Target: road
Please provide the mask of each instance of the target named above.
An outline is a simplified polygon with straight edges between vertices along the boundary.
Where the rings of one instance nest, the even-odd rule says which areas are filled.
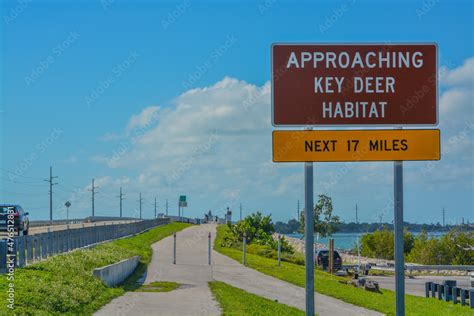
[[[53,225],[51,226],[42,226],[30,227],[29,232],[30,235],[38,234],[48,232],[48,228],[52,231],[66,230],[68,225]],[[70,224],[69,227],[71,229],[76,229],[84,227],[90,227],[96,225],[98,226],[103,225],[109,225],[121,223],[127,223],[136,222],[133,220],[129,220],[125,221],[104,221],[92,223],[86,223]],[[5,238],[7,234],[6,232],[0,232],[0,238]]]
[[[220,315],[220,310],[212,295],[207,283],[213,280],[222,281],[251,293],[303,310],[305,309],[305,289],[285,282],[244,266],[232,259],[212,250],[212,264],[208,266],[208,232],[214,238],[216,230],[216,225],[207,224],[194,226],[177,233],[177,264],[172,264],[173,242],[173,237],[166,238],[153,245],[153,256],[145,280],[146,284],[156,281],[173,281],[184,285],[180,288],[167,293],[156,293],[128,292],[124,295],[113,300],[96,313],[95,316],[120,315]],[[381,314],[323,295],[315,293],[316,311],[319,315],[381,315]]]
[[[432,281],[441,284],[445,280],[456,280],[459,287],[466,289],[470,289],[470,280],[468,275],[464,276],[423,276],[405,277],[405,288],[406,294],[410,294],[420,296],[425,296],[425,282]],[[394,276],[369,276],[364,278],[371,280],[377,281],[382,289],[383,288],[391,290],[395,290],[395,281]]]

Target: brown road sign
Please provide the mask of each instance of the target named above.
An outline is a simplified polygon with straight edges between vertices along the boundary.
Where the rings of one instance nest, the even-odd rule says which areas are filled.
[[[312,125],[317,126],[356,125],[389,125],[393,126],[410,125],[438,125],[437,48],[436,44],[389,44],[273,44],[272,49],[272,122],[274,126],[293,126]]]
[[[273,162],[325,162],[348,161],[382,161],[425,160],[440,160],[440,129],[424,130],[418,129],[416,130],[335,130],[313,131],[273,131]]]

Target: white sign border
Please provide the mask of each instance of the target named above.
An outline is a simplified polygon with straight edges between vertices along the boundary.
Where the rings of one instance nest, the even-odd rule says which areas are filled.
[[[271,77],[271,123],[274,128],[283,127],[326,127],[324,128],[353,127],[358,128],[362,127],[366,128],[375,127],[391,127],[395,128],[406,127],[439,127],[439,80],[438,76],[439,66],[439,48],[437,42],[398,42],[394,43],[388,42],[385,43],[381,42],[349,42],[345,43],[341,42],[337,42],[333,43],[329,42],[274,42],[271,46],[271,57],[270,61]],[[434,45],[436,54],[436,122],[432,124],[355,124],[295,124],[275,124],[274,119],[274,93],[273,56],[274,46],[278,46],[307,45],[309,46],[314,45],[352,46],[366,45],[367,46],[377,46],[384,45],[382,46],[425,45]]]

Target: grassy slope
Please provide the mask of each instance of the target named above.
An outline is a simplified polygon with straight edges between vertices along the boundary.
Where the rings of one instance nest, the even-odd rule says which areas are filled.
[[[157,282],[152,282],[148,284],[144,284],[135,290],[135,292],[169,292],[178,289],[181,285],[175,282],[161,281],[155,281]]]
[[[337,277],[315,269],[315,288],[317,292],[343,300],[343,301],[391,315],[395,315],[395,295],[394,291],[386,290],[382,289],[382,294],[374,293],[340,283],[340,281],[347,281],[347,279]],[[275,260],[266,258],[252,254],[247,254],[247,266],[263,273],[302,287],[305,285],[305,267],[300,265],[284,262],[282,262],[280,268],[278,268]],[[434,299],[428,299],[410,295],[405,295],[406,315],[472,315],[472,311],[466,306],[455,305]],[[222,225],[221,224],[218,228],[214,249],[240,262],[242,257],[242,252],[237,249],[221,247],[221,240],[228,226]]]
[[[79,314],[84,315],[91,314],[112,299],[123,294],[127,290],[132,290],[136,288],[135,281],[142,275],[151,259],[152,253],[151,245],[176,231],[182,230],[190,225],[175,222],[167,225],[155,228],[142,234],[136,236],[99,245],[91,249],[79,250],[69,253],[56,256],[44,261],[15,271],[15,313],[21,315]],[[130,257],[136,255],[141,256],[140,262],[135,272],[126,281],[121,287],[109,288],[96,278],[92,277],[92,270]],[[6,276],[2,275],[0,281],[0,315],[7,314],[6,301],[6,295],[7,283]]]
[[[218,302],[223,312],[223,315],[305,315],[304,312],[295,308],[276,302],[267,299],[247,292],[222,282],[215,281],[213,282],[209,282],[210,289]]]

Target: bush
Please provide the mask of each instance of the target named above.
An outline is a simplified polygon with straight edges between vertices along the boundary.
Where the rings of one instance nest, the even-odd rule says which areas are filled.
[[[228,224],[226,228],[223,232],[222,237],[219,241],[219,246],[230,248],[242,249],[244,232],[246,234],[247,248],[247,252],[260,255],[266,257],[276,259],[277,255],[278,241],[273,239],[274,227],[271,221],[271,216],[264,216],[259,211],[246,217],[234,225]],[[299,263],[304,260],[302,256],[295,254],[293,249],[286,239],[282,236],[280,241],[281,253],[281,260],[300,264]]]
[[[247,252],[253,254],[272,259],[277,259],[278,255],[277,250],[273,249],[269,247],[256,244],[252,244],[247,247]],[[282,250],[280,256],[281,254],[281,261],[289,262],[301,265],[304,265],[304,256],[301,254],[293,252],[285,251]]]
[[[406,231],[404,233],[404,250],[406,261],[415,263],[431,265],[447,264],[454,265],[474,265],[474,252],[471,247],[474,245],[474,232],[461,232],[454,229],[439,238],[433,237],[428,237],[427,231],[423,231],[415,239],[412,234]],[[394,233],[386,229],[363,235],[361,241],[361,255],[368,257],[382,259],[393,260],[394,256]]]
[[[374,233],[364,234],[361,239],[361,255],[367,257],[383,259],[392,260],[394,259],[394,232],[386,229],[382,229],[384,230],[379,230]],[[404,233],[404,251],[405,255],[409,254],[414,244],[414,239],[413,234],[405,230]]]
[[[464,265],[474,265],[474,251],[470,248],[474,243],[474,232],[459,232],[455,230],[451,230],[447,234],[440,237],[439,239],[434,237],[429,238],[426,232],[424,231],[415,238],[413,249],[407,257],[407,261],[423,264],[429,264],[436,265],[441,264]]]

